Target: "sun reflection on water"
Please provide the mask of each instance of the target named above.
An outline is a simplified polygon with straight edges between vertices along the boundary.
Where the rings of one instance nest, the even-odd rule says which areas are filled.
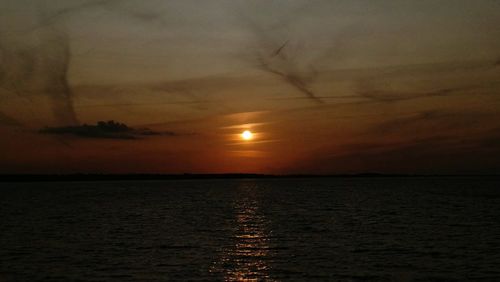
[[[267,219],[260,210],[257,192],[252,182],[244,183],[238,190],[237,196],[233,204],[235,217],[232,238],[234,242],[232,246],[223,250],[218,262],[215,263],[212,272],[223,272],[225,281],[272,281],[269,272],[270,268],[268,262],[270,255],[270,238],[269,223]]]

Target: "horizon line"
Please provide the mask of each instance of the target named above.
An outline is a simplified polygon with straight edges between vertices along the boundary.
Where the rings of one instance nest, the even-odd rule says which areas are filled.
[[[0,182],[21,182],[76,181],[128,181],[151,180],[165,180],[202,179],[246,179],[250,178],[259,179],[273,179],[296,178],[355,178],[398,177],[500,177],[500,174],[445,174],[441,173],[437,174],[405,173],[379,173],[368,172],[364,173],[350,173],[328,174],[301,174],[297,173],[289,174],[242,173],[180,173],[176,174],[154,173],[63,173],[59,174],[55,173],[18,173],[0,174]]]

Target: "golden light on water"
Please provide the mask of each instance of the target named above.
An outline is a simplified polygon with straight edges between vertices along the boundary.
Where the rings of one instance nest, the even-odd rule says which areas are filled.
[[[245,140],[251,140],[253,137],[253,133],[251,131],[247,130],[246,130],[242,132],[241,135],[242,139]]]
[[[271,223],[261,208],[260,197],[260,193],[255,184],[251,181],[245,181],[238,187],[236,195],[233,202],[233,207],[234,217],[228,218],[231,233],[230,238],[232,239],[231,243],[221,249],[219,256],[216,259],[210,269],[210,273],[217,273],[225,275],[223,281],[274,281],[270,275],[271,269],[270,261],[272,263],[276,255],[273,248]]]

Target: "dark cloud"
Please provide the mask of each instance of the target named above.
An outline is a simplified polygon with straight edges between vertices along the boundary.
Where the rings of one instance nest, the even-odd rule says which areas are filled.
[[[161,132],[152,130],[148,128],[134,128],[130,127],[125,124],[117,122],[110,120],[112,121],[100,121],[95,125],[88,125],[86,124],[74,126],[52,127],[47,127],[40,130],[39,132],[45,134],[67,135],[71,135],[79,137],[92,138],[121,139],[137,139],[148,136],[176,136],[176,133],[169,131],[165,131]]]

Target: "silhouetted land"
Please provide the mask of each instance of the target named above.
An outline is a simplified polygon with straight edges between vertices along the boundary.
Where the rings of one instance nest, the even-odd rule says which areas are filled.
[[[349,174],[316,175],[312,174],[290,174],[282,175],[260,174],[230,173],[228,174],[6,174],[0,175],[0,182],[17,182],[70,181],[132,181],[155,180],[172,180],[195,179],[243,179],[247,178],[256,179],[271,179],[294,178],[343,178],[350,177],[354,178],[371,177],[500,177],[500,175],[495,175],[491,174],[485,175],[432,174],[391,174],[371,173]]]

